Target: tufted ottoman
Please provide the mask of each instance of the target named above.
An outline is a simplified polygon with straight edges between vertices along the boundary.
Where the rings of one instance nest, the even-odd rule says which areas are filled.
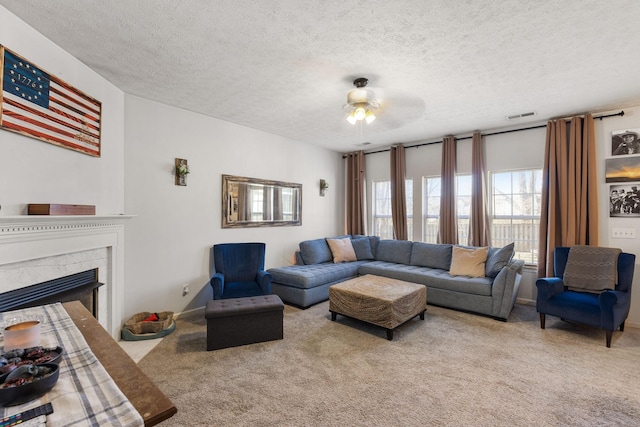
[[[283,339],[283,318],[284,304],[276,294],[260,296],[213,300],[208,301],[205,310],[205,317],[207,321],[207,351],[273,340]]]

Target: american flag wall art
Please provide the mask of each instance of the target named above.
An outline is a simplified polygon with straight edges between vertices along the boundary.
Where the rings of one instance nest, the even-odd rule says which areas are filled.
[[[2,64],[2,72],[0,76],[2,87],[0,118],[0,128],[15,132],[96,157],[100,157],[101,149],[101,102],[89,96],[33,64],[0,44],[0,53]]]

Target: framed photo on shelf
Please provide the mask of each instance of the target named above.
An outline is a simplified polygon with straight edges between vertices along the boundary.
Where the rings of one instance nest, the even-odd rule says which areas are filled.
[[[640,217],[640,183],[628,183],[626,184],[611,185],[609,191],[610,207],[609,205],[610,217]]]

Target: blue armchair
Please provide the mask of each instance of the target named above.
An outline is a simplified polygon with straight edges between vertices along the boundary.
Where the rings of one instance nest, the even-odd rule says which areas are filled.
[[[271,274],[264,271],[265,255],[265,243],[225,243],[214,245],[212,249],[215,273],[210,280],[210,284],[213,289],[213,299],[222,299],[264,295],[271,294]]]
[[[536,281],[538,292],[536,306],[540,316],[541,329],[545,329],[545,314],[559,317],[564,320],[577,322],[606,330],[606,348],[611,346],[612,331],[619,329],[624,331],[624,323],[629,313],[631,298],[631,290],[635,264],[635,254],[621,252],[617,257],[617,281],[615,285],[615,290],[606,290],[600,293],[581,292],[570,290],[565,284],[563,280],[569,256],[570,247],[557,247],[554,252],[554,271],[555,277],[541,278]]]

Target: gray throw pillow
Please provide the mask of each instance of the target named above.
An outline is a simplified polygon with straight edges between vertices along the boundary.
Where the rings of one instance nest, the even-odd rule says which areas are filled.
[[[514,254],[514,244],[513,242],[501,248],[490,248],[487,260],[485,269],[487,277],[495,278],[498,274],[511,260]]]
[[[325,239],[321,238],[322,239],[317,239],[304,241],[299,244],[300,253],[305,265],[318,264],[328,262],[333,260],[333,256],[329,247]]]
[[[410,261],[413,242],[404,240],[400,240],[382,239],[378,244],[376,251],[376,260],[409,265]]]
[[[433,244],[421,242],[414,242],[413,245],[410,262],[411,265],[440,269],[449,271],[452,258],[452,244]]]
[[[365,237],[352,238],[352,245],[354,250],[356,254],[357,260],[370,260],[374,258],[369,237],[363,236]]]

